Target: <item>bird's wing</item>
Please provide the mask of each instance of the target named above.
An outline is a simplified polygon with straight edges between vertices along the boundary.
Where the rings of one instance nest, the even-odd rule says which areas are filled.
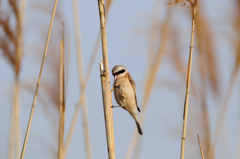
[[[135,100],[137,108],[138,111],[141,112],[139,106],[138,108],[137,100],[136,91],[136,87],[134,82],[132,78],[128,72],[128,78],[132,87],[134,91]]]

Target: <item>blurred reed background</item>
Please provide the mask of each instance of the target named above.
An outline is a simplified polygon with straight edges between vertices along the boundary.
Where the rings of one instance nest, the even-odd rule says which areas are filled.
[[[180,157],[182,127],[188,58],[191,35],[191,7],[188,0],[179,0],[121,1],[105,0],[105,12],[107,23],[108,48],[110,71],[114,65],[123,64],[129,69],[131,75],[135,81],[137,89],[138,102],[141,109],[140,118],[143,126],[144,136],[138,136],[134,123],[127,113],[119,108],[113,109],[115,148],[116,158],[134,159],[157,158],[171,159]],[[39,90],[35,113],[34,114],[25,158],[108,158],[107,150],[99,68],[98,64],[101,60],[100,26],[97,0],[89,2],[75,0],[69,1],[59,0],[57,8]],[[197,134],[199,134],[202,148],[205,159],[240,159],[240,99],[239,94],[240,87],[239,78],[240,54],[240,0],[225,1],[221,0],[199,0],[197,8],[193,50],[192,69],[186,141],[185,158],[202,158],[198,142]],[[0,0],[0,104],[1,108],[0,115],[0,158],[7,158],[12,159],[19,158],[25,133],[41,62],[54,2],[49,0]],[[60,51],[63,55],[61,59],[65,59],[65,63],[60,74]],[[63,129],[59,129],[59,124],[62,119],[61,125]],[[61,108],[61,103],[66,104]],[[113,81],[111,76],[111,86]]]

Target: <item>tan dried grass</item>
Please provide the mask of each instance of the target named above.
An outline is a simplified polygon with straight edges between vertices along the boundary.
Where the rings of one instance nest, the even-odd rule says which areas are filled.
[[[52,16],[50,24],[48,33],[45,47],[43,57],[41,66],[38,79],[35,92],[33,101],[30,115],[27,128],[24,141],[23,145],[20,159],[23,159],[25,154],[25,151],[27,143],[30,130],[32,119],[34,111],[37,98],[39,86],[41,77],[44,64],[46,55],[49,42],[51,32],[52,28],[52,24],[54,19],[56,9],[58,0],[55,0],[54,8],[53,9]]]
[[[163,56],[165,52],[166,46],[169,36],[170,32],[169,31],[169,24],[171,17],[171,11],[169,10],[166,17],[163,22],[161,28],[161,34],[160,38],[161,40],[161,44],[159,44],[158,43],[156,52],[150,53],[147,55],[151,56],[155,56],[153,57],[148,57],[149,61],[148,63],[149,65],[148,69],[146,71],[146,82],[145,82],[143,99],[141,109],[140,120],[142,124],[142,126],[144,126],[144,122],[146,115],[146,111],[148,106],[148,102],[154,85],[158,71],[160,67],[161,61],[162,63]],[[139,136],[136,129],[133,134],[129,145],[127,151],[125,155],[125,159],[129,159],[131,158],[138,141],[139,137]],[[149,49],[151,51],[155,50],[151,48],[152,47],[157,47],[155,46],[151,46]],[[155,38],[152,35],[150,39]],[[150,63],[150,60],[154,60],[152,61]],[[136,153],[140,153],[140,151],[139,151]],[[152,11],[155,12],[156,10]]]

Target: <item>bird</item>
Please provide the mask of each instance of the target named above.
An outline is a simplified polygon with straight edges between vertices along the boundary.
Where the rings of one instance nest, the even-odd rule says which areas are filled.
[[[112,72],[113,77],[114,75],[114,80],[112,92],[114,89],[114,95],[116,102],[120,105],[118,106],[112,106],[112,108],[116,107],[120,107],[124,109],[129,112],[129,113],[135,121],[137,126],[138,132],[141,135],[143,135],[143,133],[138,116],[137,111],[141,112],[139,106],[138,108],[136,92],[136,87],[134,81],[130,75],[129,72],[125,66],[121,65],[117,65],[113,67]]]

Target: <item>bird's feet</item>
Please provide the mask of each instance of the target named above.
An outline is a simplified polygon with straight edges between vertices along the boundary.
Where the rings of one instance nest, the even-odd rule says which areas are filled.
[[[114,105],[110,106],[111,108],[120,107],[122,106],[112,106]]]
[[[119,90],[119,85],[121,84],[118,84],[114,85],[115,86],[111,89],[111,93],[114,89],[118,88]]]
[[[111,93],[115,88],[114,86],[111,90]]]

